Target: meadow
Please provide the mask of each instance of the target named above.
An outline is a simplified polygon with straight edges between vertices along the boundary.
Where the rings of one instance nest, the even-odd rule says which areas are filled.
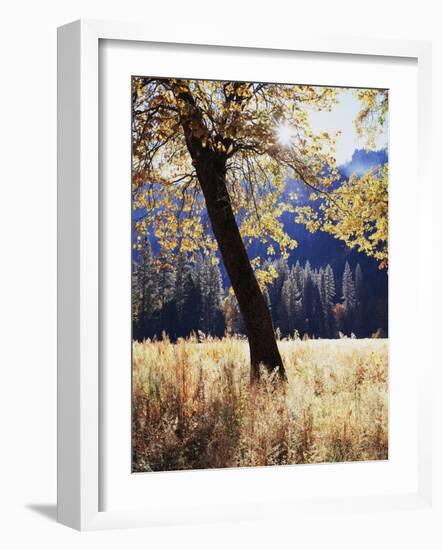
[[[219,339],[190,337],[173,343],[168,340],[133,342],[132,467],[134,472],[295,464],[379,460],[388,459],[388,339],[290,340],[278,341],[289,382],[277,387],[268,376],[260,384],[250,385],[248,344],[245,339],[233,337]]]

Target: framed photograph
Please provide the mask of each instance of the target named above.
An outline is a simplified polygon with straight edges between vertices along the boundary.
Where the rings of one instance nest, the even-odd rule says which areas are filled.
[[[432,317],[429,282],[421,266],[430,265],[432,250],[422,244],[432,222],[426,203],[432,194],[428,160],[430,116],[430,47],[429,43],[297,36],[278,43],[201,37],[167,36],[154,29],[132,24],[79,21],[59,28],[58,176],[59,194],[58,521],[81,530],[236,519],[290,516],[296,511],[388,509],[431,506],[431,466],[430,397],[431,351],[419,344],[427,331],[420,319]]]

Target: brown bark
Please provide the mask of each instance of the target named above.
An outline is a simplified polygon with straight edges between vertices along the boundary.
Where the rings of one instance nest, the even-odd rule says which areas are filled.
[[[195,165],[198,177],[205,199],[207,210],[214,234],[220,249],[221,255],[239,305],[243,317],[250,348],[251,374],[251,381],[255,383],[260,377],[260,364],[270,372],[276,371],[280,379],[286,379],[283,363],[276,342],[271,315],[252,268],[233,212],[225,180],[226,172],[224,156],[212,151],[201,150],[195,160]]]
[[[208,214],[215,237],[243,317],[250,349],[251,375],[251,383],[260,379],[260,365],[264,366],[268,372],[276,371],[278,380],[286,380],[286,375],[275,337],[271,315],[252,268],[235,218],[226,184],[226,154],[203,146],[201,138],[207,131],[198,108],[190,91],[173,87],[173,94],[187,104],[186,114],[182,112],[181,121],[187,146],[197,173],[198,179],[204,195]]]

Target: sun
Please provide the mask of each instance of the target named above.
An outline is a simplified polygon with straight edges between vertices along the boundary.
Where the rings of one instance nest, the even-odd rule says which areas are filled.
[[[281,145],[286,146],[290,143],[294,136],[294,128],[290,125],[287,123],[282,123],[277,126],[276,131],[278,140]]]

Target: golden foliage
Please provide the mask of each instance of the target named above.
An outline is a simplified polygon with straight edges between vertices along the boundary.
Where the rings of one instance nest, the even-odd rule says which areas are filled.
[[[370,170],[361,177],[352,176],[335,190],[325,194],[313,193],[311,198],[320,202],[319,208],[315,210],[312,206],[298,207],[296,221],[304,224],[310,232],[322,230],[342,240],[351,248],[355,248],[378,260],[381,268],[387,267],[388,261],[388,164],[375,170]]]
[[[362,107],[355,122],[355,128],[359,137],[366,136],[367,146],[370,150],[376,147],[375,140],[377,136],[385,125],[388,111],[388,90],[372,89],[359,89],[354,92],[361,103]]]
[[[222,156],[226,167],[226,182],[231,204],[239,222],[241,234],[247,244],[257,240],[269,245],[284,256],[297,244],[286,232],[280,219],[285,212],[294,211],[291,202],[282,201],[286,178],[290,176],[300,178],[312,184],[330,185],[335,179],[333,148],[336,137],[326,133],[314,134],[310,127],[309,110],[331,110],[336,101],[337,89],[302,85],[290,85],[238,82],[161,79],[133,77],[133,91],[132,158],[133,166],[133,208],[147,213],[137,223],[137,231],[141,233],[154,232],[162,250],[169,256],[181,250],[192,254],[199,247],[208,253],[217,247],[205,233],[204,203],[194,166],[188,150],[189,140],[206,150]],[[293,129],[291,143],[284,146],[278,142],[278,126],[285,123]]]
[[[297,212],[297,219],[311,231],[323,230],[379,260],[381,267],[387,266],[387,168],[350,179],[338,187],[339,175],[334,157],[336,136],[325,132],[315,133],[311,130],[309,113],[313,110],[331,111],[337,101],[337,89],[302,85],[288,85],[242,82],[208,81],[133,77],[132,161],[133,165],[133,208],[144,213],[135,226],[140,236],[153,231],[164,257],[172,260],[179,251],[193,256],[200,250],[210,256],[217,250],[217,244],[210,235],[204,200],[189,150],[189,140],[223,159],[230,202],[239,224],[240,231],[246,246],[259,242],[265,244],[269,255],[286,257],[298,244],[285,230],[281,217],[288,212]],[[366,137],[368,148],[374,147],[377,136],[386,121],[388,109],[388,90],[360,89],[354,92],[362,106],[355,122],[357,134]],[[313,190],[311,200],[321,202],[320,210],[308,206],[296,208],[297,197],[292,194],[283,200],[287,177],[300,180]],[[291,138],[287,144],[279,142],[278,127],[290,128]],[[257,259],[255,268],[262,286],[271,275],[262,270],[261,262]]]

